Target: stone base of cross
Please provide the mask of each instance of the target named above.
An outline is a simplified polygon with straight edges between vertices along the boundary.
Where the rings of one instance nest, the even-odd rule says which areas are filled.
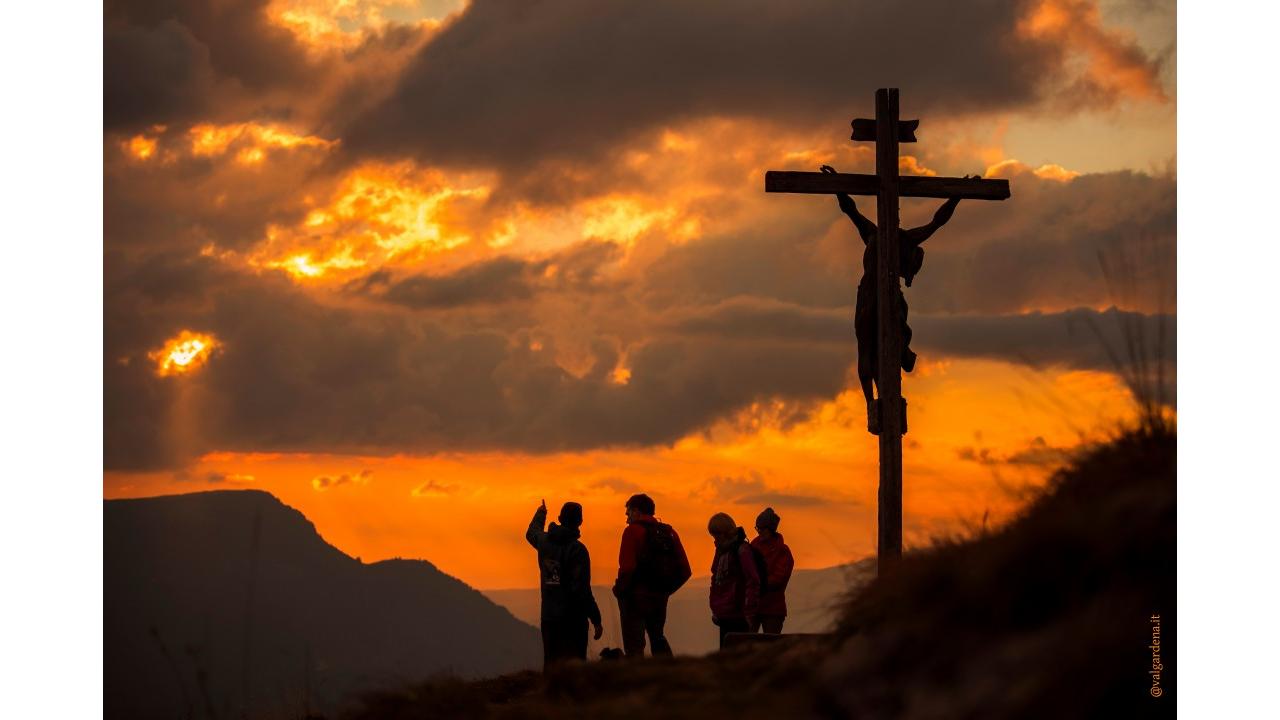
[[[905,431],[905,402],[901,394],[902,319],[899,315],[900,278],[899,231],[899,197],[1003,200],[1010,197],[1008,181],[972,178],[899,176],[899,142],[914,142],[919,120],[900,121],[897,88],[876,90],[876,119],[853,119],[851,140],[876,142],[876,175],[811,172],[768,171],[765,177],[765,192],[877,196],[877,282],[879,374],[877,379],[879,423],[878,561],[882,571],[893,568],[902,553],[902,436]]]

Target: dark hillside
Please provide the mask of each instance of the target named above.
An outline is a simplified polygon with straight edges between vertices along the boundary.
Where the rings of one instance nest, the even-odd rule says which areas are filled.
[[[349,693],[397,684],[441,672],[472,678],[539,666],[541,654],[538,632],[474,590],[423,561],[398,560],[364,564],[325,543],[302,514],[261,491],[226,491],[104,502],[104,705],[107,718],[187,718],[223,717],[296,718],[305,710],[331,712]]]

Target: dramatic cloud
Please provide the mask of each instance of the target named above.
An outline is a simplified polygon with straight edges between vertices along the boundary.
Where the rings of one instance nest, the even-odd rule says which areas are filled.
[[[171,20],[158,23],[151,27],[139,27],[108,19],[104,34],[104,123],[106,129],[131,128],[195,119],[210,110],[215,77],[206,48],[182,25]]]
[[[1171,311],[1176,251],[1176,180],[1128,172],[1086,175],[1067,182],[1045,179],[1027,171],[1012,179],[1013,198],[1002,202],[962,201],[952,221],[924,245],[925,261],[917,282],[906,291],[911,312],[1009,314],[1040,308],[1103,307],[1115,304],[1148,312]],[[793,215],[768,214],[748,226],[718,230],[697,242],[675,246],[652,263],[643,278],[645,302],[655,306],[696,301],[701,304],[737,296],[755,296],[815,307],[838,307],[852,303],[864,248],[850,222],[839,212],[833,199],[785,198],[796,209]],[[902,225],[909,228],[927,222],[939,202],[914,200],[904,202]],[[1108,284],[1102,263],[1120,260],[1129,270],[1120,287]],[[875,217],[874,201],[858,199],[862,214]],[[779,212],[776,198],[760,200],[769,213]]]
[[[378,301],[381,307],[348,306],[311,293],[280,275],[231,273],[213,258],[149,255],[140,263],[108,262],[106,379],[107,467],[166,467],[212,449],[368,452],[433,452],[445,449],[516,449],[535,452],[669,444],[762,400],[778,398],[804,406],[830,399],[848,384],[855,353],[851,324],[854,255],[847,236],[840,239],[849,264],[832,266],[822,216],[809,228],[759,222],[750,232],[668,247],[650,262],[602,271],[619,258],[617,245],[587,242],[539,259],[500,257],[437,275],[372,275],[349,287],[346,294]],[[927,254],[922,283],[910,290],[915,348],[926,360],[959,357],[995,359],[1028,365],[1114,371],[1126,345],[1122,325],[1133,318],[1148,341],[1165,340],[1151,355],[1172,365],[1175,339],[1171,318],[1078,308],[1062,312],[969,314],[985,305],[1013,310],[1036,301],[1062,303],[1061,295],[1017,293],[971,283],[966,315],[916,312],[930,283],[953,283],[961,253],[990,253],[984,239],[1016,236],[1020,222],[1004,218],[986,237],[969,228],[929,242],[955,242],[956,250]],[[1135,210],[1068,214],[1060,208],[1088,206],[1111,178],[1129,183],[1130,206],[1142,204],[1140,191],[1166,181],[1124,175],[1061,181],[1031,180],[1025,213],[1062,216],[1048,233],[1023,235],[1022,266],[1050,276],[1055,253],[1072,251],[1071,237],[1104,244]],[[158,383],[147,355],[187,327],[217,336],[221,349],[191,379]],[[1094,288],[1073,298],[1103,304],[1108,293],[1100,270],[1058,264],[1061,283]],[[180,411],[200,430],[179,438],[169,431]]]
[[[265,11],[267,0],[232,0],[214,5],[198,0],[153,1],[149,0],[110,0],[105,4],[104,87],[104,123],[108,130],[185,121],[210,112],[225,113],[221,104],[233,98],[306,84],[312,81],[304,49],[289,31],[269,23]]]
[[[814,125],[865,111],[870,89],[890,81],[904,88],[905,113],[992,120],[993,111],[1158,98],[1144,83],[1156,66],[1080,2],[876,3],[724,4],[477,1],[444,24],[399,24],[368,3],[376,29],[313,23],[327,8],[312,2],[153,3],[135,0],[107,4],[107,133],[104,139],[105,465],[111,469],[175,468],[214,450],[385,454],[508,449],[536,453],[670,445],[760,404],[781,402],[791,424],[848,388],[855,352],[850,318],[863,247],[831,198],[762,195],[759,175],[766,166],[869,168],[871,152],[845,143],[842,118],[834,146],[810,144]],[[1134,173],[1081,174],[1050,163],[1033,168],[993,153],[989,173],[1011,178],[1014,197],[1002,203],[963,202],[952,224],[929,242],[920,281],[908,291],[916,348],[927,361],[976,357],[1043,367],[1114,370],[1118,318],[1156,338],[1174,308],[1146,292],[1173,275],[1176,180]],[[923,145],[901,164],[909,172],[931,173],[985,154]],[[904,226],[925,222],[936,202],[903,201]],[[1172,362],[1172,332],[1159,351]],[[897,69],[886,80],[880,57]]]
[[[108,0],[104,9],[104,130],[132,133],[157,125],[185,125],[193,121],[256,120],[271,119],[329,128],[347,124],[350,115],[388,92],[402,65],[440,23],[429,19],[381,20],[376,8],[366,8],[367,23],[350,32],[319,33],[315,23],[325,10],[317,7],[287,7],[288,3],[269,0],[173,0]],[[355,7],[342,2],[348,12]]]
[[[908,114],[989,112],[1023,107],[1066,90],[1075,103],[1109,104],[1125,92],[1150,97],[1157,68],[1129,39],[1103,30],[1084,3],[1008,1],[895,3],[806,0],[782,3],[562,0],[546,1],[476,0],[461,17],[440,32],[409,65],[393,93],[343,134],[350,151],[397,155],[407,150],[433,164],[527,168],[546,158],[601,157],[632,137],[701,116],[748,116],[811,125],[866,112],[867,94],[888,83],[905,90]],[[1071,60],[1081,52],[1087,61],[1082,75]]]
[[[350,290],[391,304],[413,309],[446,309],[501,304],[530,300],[537,294],[595,292],[618,288],[605,282],[600,276],[602,266],[619,258],[619,248],[611,243],[584,242],[540,260],[530,260],[505,256],[475,263],[448,274],[411,274],[397,277],[388,271],[379,271],[347,285]]]
[[[1127,309],[1172,312],[1176,249],[1176,180],[1129,172],[1080,176],[1068,182],[1042,179],[1029,172],[1013,178],[1014,197],[1002,203],[962,203],[951,225],[926,243],[926,256],[919,283],[909,293],[912,311],[1000,313],[1046,307],[1059,309],[1081,305],[1096,307],[1124,303]],[[1123,264],[1126,273],[1109,284],[1104,264]]]

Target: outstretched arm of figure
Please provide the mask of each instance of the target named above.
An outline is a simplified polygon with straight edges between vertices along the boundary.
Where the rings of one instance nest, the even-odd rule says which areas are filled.
[[[837,193],[836,196],[841,210],[852,220],[865,244],[870,237],[874,237],[877,228],[871,221],[861,214],[852,198],[847,193]],[[832,166],[824,165],[820,167],[821,172],[831,174],[838,174]]]
[[[918,245],[928,239],[935,232],[947,223],[952,217],[961,198],[950,198],[942,204],[936,212],[933,218],[928,224],[906,231],[911,241]],[[966,175],[964,179],[980,179],[981,175]]]
[[[526,532],[526,540],[536,549],[538,549],[540,541],[545,535],[545,519],[547,514],[547,510],[544,499],[541,504],[536,510]]]

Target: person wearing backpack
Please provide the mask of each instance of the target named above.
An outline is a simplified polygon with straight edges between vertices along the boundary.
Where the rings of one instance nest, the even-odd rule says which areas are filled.
[[[715,554],[712,562],[709,601],[713,623],[719,627],[721,649],[729,632],[750,632],[756,620],[760,605],[764,561],[746,540],[746,532],[726,513],[716,513],[708,522],[708,531],[715,541]]]
[[[762,626],[764,634],[780,634],[787,614],[785,591],[794,567],[794,557],[777,530],[781,517],[770,507],[761,512],[756,520],[757,537],[751,541],[751,546],[763,563],[764,570],[763,583],[764,587],[761,594],[759,610],[751,631],[756,633]]]
[[[559,514],[559,526],[554,522],[544,531],[547,508],[544,500],[533,516],[526,533],[526,539],[538,552],[541,593],[541,629],[544,651],[544,669],[555,663],[574,658],[586,660],[588,620],[594,627],[594,638],[599,640],[603,633],[600,611],[591,590],[589,553],[579,538],[583,517],[581,505],[575,502],[565,502]]]
[[[675,528],[654,518],[655,502],[645,494],[638,494],[628,499],[625,505],[627,524],[622,536],[619,555],[619,572],[612,590],[618,602],[625,655],[629,658],[643,657],[647,633],[652,656],[672,656],[672,651],[664,632],[669,597],[685,583],[693,573]]]

